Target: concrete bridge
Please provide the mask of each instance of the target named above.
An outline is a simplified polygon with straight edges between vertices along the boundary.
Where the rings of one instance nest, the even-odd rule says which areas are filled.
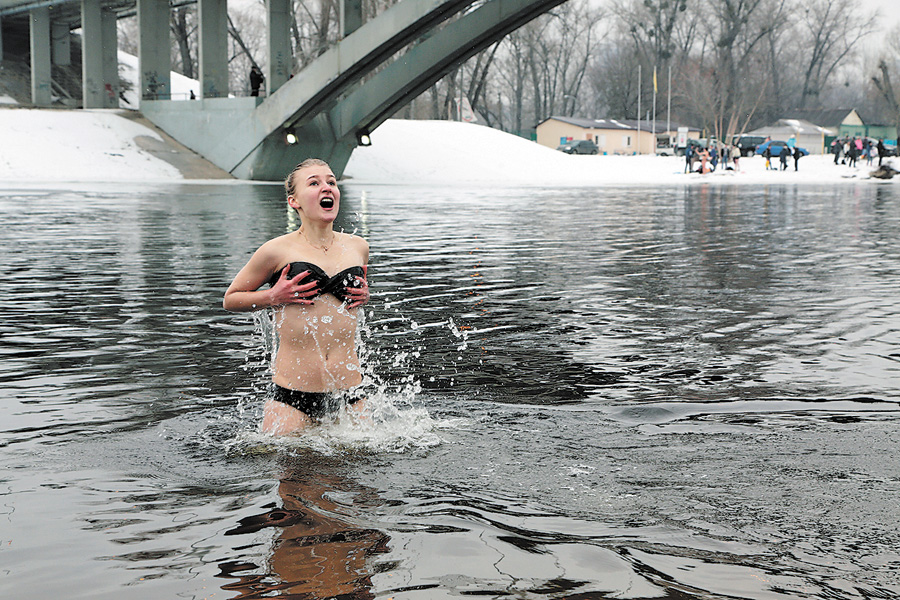
[[[565,0],[403,0],[363,25],[361,0],[342,0],[342,40],[291,78],[289,0],[266,0],[267,34],[266,97],[228,97],[226,0],[198,0],[200,97],[191,101],[172,100],[170,84],[169,0],[98,0],[0,0],[0,19],[4,31],[28,26],[31,43],[33,104],[50,105],[51,94],[50,61],[67,60],[68,30],[80,26],[83,34],[82,61],[84,107],[93,108],[118,106],[118,87],[115,19],[131,10],[138,16],[141,102],[140,109],[145,116],[177,140],[240,179],[279,180],[306,156],[325,158],[340,177],[354,149],[381,123],[458,65],[497,40]]]

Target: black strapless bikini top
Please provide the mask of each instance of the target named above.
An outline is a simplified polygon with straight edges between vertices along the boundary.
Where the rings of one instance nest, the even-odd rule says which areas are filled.
[[[343,270],[331,277],[321,268],[313,263],[305,262],[291,262],[287,277],[292,278],[304,271],[309,271],[308,275],[297,282],[301,284],[316,281],[319,294],[331,294],[343,302],[348,302],[347,289],[360,287],[356,284],[356,278],[365,279],[365,272],[362,266],[354,266]],[[270,278],[269,285],[274,285],[278,280],[281,274],[282,267]]]

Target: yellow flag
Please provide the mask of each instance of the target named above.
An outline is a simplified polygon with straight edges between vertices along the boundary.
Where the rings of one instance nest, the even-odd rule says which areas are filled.
[[[654,65],[653,80],[653,87],[654,93],[658,93],[657,80],[657,71],[655,66]]]

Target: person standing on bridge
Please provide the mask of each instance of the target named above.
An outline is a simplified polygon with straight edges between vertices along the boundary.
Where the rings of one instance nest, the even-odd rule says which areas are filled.
[[[264,75],[257,65],[254,64],[251,68],[249,76],[251,91],[251,96],[259,96],[260,89],[265,80],[265,76]]]
[[[297,432],[322,419],[335,417],[343,408],[358,414],[364,408],[363,395],[353,390],[363,382],[356,348],[357,308],[368,302],[367,266],[369,255],[368,243],[359,236],[334,231],[333,224],[339,212],[340,194],[335,177],[327,163],[317,159],[306,159],[292,171],[285,183],[288,204],[300,216],[300,229],[265,242],[237,274],[224,295],[223,306],[227,311],[246,312],[268,309],[272,312],[278,340],[273,366],[274,395],[265,402],[261,431],[275,435]],[[268,282],[269,288],[260,290]]]

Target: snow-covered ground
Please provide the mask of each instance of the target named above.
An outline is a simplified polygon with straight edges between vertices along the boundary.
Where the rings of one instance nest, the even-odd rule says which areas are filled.
[[[862,164],[856,168],[833,164],[833,156],[809,156],[799,159],[799,170],[795,172],[793,159],[789,160],[789,171],[766,170],[764,158],[757,156],[740,159],[738,171],[719,170],[705,175],[684,173],[684,158],[655,156],[587,156],[567,155],[527,140],[486,127],[457,122],[389,120],[371,134],[372,146],[355,149],[344,176],[366,183],[421,183],[460,184],[503,183],[551,186],[572,186],[618,184],[744,183],[749,184],[782,183],[844,183],[867,179],[872,168]]]
[[[371,133],[372,146],[356,148],[344,173],[345,180],[362,183],[469,185],[493,184],[514,185],[573,186],[616,184],[663,185],[707,182],[745,184],[792,183],[849,183],[868,180],[872,168],[863,164],[855,168],[834,165],[832,156],[810,156],[802,158],[795,173],[791,159],[788,171],[766,171],[762,157],[742,158],[739,171],[722,171],[704,175],[684,173],[684,159],[675,157],[639,156],[571,156],[485,126],[457,122],[389,120]],[[119,51],[120,74],[133,84],[120,103],[123,110],[71,110],[14,108],[14,99],[0,99],[0,124],[0,182],[181,181],[184,177],[176,167],[158,158],[135,141],[142,135],[162,143],[157,132],[127,117],[124,111],[137,105],[138,58]],[[189,101],[190,92],[199,93],[199,82],[173,72],[171,78],[172,99]]]
[[[129,81],[131,85],[131,89],[123,92],[120,102],[120,108],[137,109],[139,102],[139,59],[133,55],[120,51],[118,55],[120,78]],[[170,92],[172,100],[189,100],[191,91],[199,97],[200,88],[198,80],[189,78],[173,71],[170,74]]]
[[[572,156],[484,126],[456,122],[388,120],[371,134],[372,146],[356,148],[344,173],[345,180],[363,183],[470,185],[485,184],[563,186],[619,184],[660,185],[708,182],[753,184],[790,183],[837,184],[867,180],[872,167],[862,165],[854,169],[834,165],[832,156],[810,156],[800,159],[799,171],[794,172],[792,159],[788,171],[766,171],[762,157],[742,158],[739,171],[722,171],[705,175],[683,173],[684,160],[676,157],[635,156]],[[126,117],[117,110],[57,110],[2,108],[0,112],[0,182],[174,181],[183,179],[178,169],[146,152],[134,140],[141,135],[160,140],[158,133]]]
[[[148,128],[124,117],[114,110],[48,110],[8,108],[0,110],[0,182],[133,181],[168,181],[182,179],[178,169],[142,150],[134,139],[140,136],[147,136],[161,141],[160,135]]]
[[[162,138],[154,131],[113,110],[15,109],[17,102],[8,96],[0,96],[0,143],[0,182],[20,182],[163,181],[182,180],[182,175],[176,167],[157,158],[139,146],[134,140],[142,135],[162,143]],[[132,89],[125,92],[119,104],[124,110],[138,106],[138,57],[119,51],[120,76],[132,82]],[[199,82],[174,72],[170,75],[173,99],[189,99],[190,91],[199,92]]]

